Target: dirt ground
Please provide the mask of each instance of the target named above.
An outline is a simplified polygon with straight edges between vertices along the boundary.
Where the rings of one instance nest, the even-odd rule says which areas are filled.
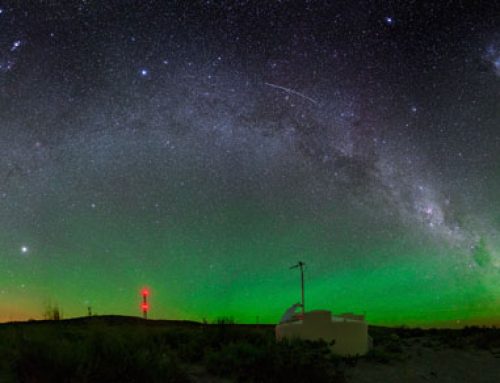
[[[345,374],[346,381],[354,383],[382,382],[386,383],[399,382],[415,383],[420,382],[433,382],[467,383],[471,382],[486,383],[500,383],[500,350],[480,350],[472,348],[460,349],[451,348],[445,345],[440,344],[431,338],[421,337],[406,339],[400,360],[393,360],[388,363],[382,363],[367,359],[360,359],[356,366],[346,369]]]

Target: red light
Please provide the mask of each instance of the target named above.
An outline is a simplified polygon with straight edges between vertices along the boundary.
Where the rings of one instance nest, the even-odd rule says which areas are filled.
[[[142,296],[141,311],[142,309],[144,319],[147,319],[147,314],[149,309],[148,298],[149,292],[148,288],[143,288],[141,291]]]

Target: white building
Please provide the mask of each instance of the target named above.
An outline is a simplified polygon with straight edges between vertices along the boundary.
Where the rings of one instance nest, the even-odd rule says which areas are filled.
[[[309,340],[318,340],[322,339],[331,345],[331,349],[333,353],[341,356],[348,356],[363,355],[367,353],[371,347],[372,341],[368,334],[368,326],[363,315],[357,315],[350,313],[333,316],[330,311],[324,310],[318,310],[307,312],[303,314],[290,315],[292,308],[289,308],[283,317],[281,323],[276,326],[275,330],[277,341],[286,338],[290,339],[297,338]],[[293,309],[298,307],[294,304]]]

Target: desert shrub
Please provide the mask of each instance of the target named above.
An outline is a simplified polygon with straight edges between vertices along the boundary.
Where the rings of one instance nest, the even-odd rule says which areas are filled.
[[[189,378],[175,354],[170,348],[156,344],[150,340],[153,338],[142,331],[128,331],[124,328],[114,328],[103,326],[92,326],[86,329],[41,325],[27,330],[12,330],[5,336],[1,336],[0,345],[0,382],[70,382],[74,383],[93,382],[188,382]]]
[[[63,339],[47,342],[43,340],[21,340],[17,345],[12,366],[13,372],[19,382],[69,382],[71,377],[78,368],[80,359],[79,350],[75,350],[71,343]]]
[[[151,349],[144,347],[132,350],[118,347],[111,349],[101,349],[101,352],[89,353],[81,375],[91,381],[122,382],[188,382],[189,380],[187,375],[181,367],[179,362],[175,355],[169,349],[159,350]],[[93,351],[100,350],[98,348]]]
[[[469,336],[477,334],[483,332],[481,328],[477,326],[466,326],[459,332],[461,332],[463,336]]]
[[[275,381],[308,382],[336,381],[342,378],[342,375],[338,369],[339,363],[343,360],[333,355],[330,348],[326,342],[322,341],[312,341],[295,340],[291,341],[279,342],[276,346],[275,356],[276,360],[274,370],[277,375]]]
[[[153,336],[153,341],[160,349],[168,348],[174,350],[175,352],[182,361],[190,363],[194,363],[198,362],[203,358],[205,345],[201,329],[197,328],[187,329],[178,328],[176,329],[170,329],[166,331],[163,331]]]
[[[218,326],[222,326],[233,325],[235,324],[235,322],[234,318],[230,317],[219,317],[215,320],[214,324]]]
[[[427,331],[421,328],[413,328],[407,332],[409,338],[410,337],[421,337],[425,335],[426,332]]]
[[[465,349],[468,345],[468,341],[466,337],[465,337],[460,333],[456,333],[454,334],[449,334],[445,336],[439,338],[439,342],[441,345],[445,345],[447,347],[457,349]]]
[[[47,303],[43,314],[44,319],[49,320],[61,320],[62,318],[62,313],[58,306],[59,305],[52,305],[51,303]]]
[[[234,325],[234,321],[230,319],[224,318],[218,318],[214,324],[203,327],[202,335],[203,341],[208,347],[215,348],[220,348],[222,345],[231,343],[240,340],[242,336],[241,331],[238,327]]]
[[[394,361],[393,354],[389,353],[385,350],[380,348],[374,348],[368,352],[364,358],[369,361],[376,363],[388,364]]]
[[[385,350],[389,352],[390,353],[401,353],[403,352],[403,348],[402,344],[401,339],[397,334],[393,333],[385,344]]]
[[[187,373],[181,368],[181,364],[173,351],[169,347],[153,342],[154,337],[138,333],[125,333],[121,334],[116,331],[107,331],[104,335],[101,330],[93,333],[84,346],[85,354],[80,371],[80,375],[91,381],[122,382],[185,382],[189,381]]]
[[[500,348],[500,331],[495,329],[487,329],[474,335],[471,340],[472,345],[477,348],[485,350],[497,349]]]
[[[276,343],[274,342],[255,344],[243,341],[228,344],[217,350],[211,350],[205,357],[206,370],[214,375],[231,377],[239,381],[276,382],[282,381],[292,382],[310,382],[335,381],[339,376],[337,369],[337,359],[332,354],[327,344],[320,341],[316,342],[295,340]]]
[[[405,359],[403,343],[399,335],[395,333],[391,333],[378,341],[365,357],[365,359],[373,362],[378,363],[388,364],[392,362],[399,361]]]
[[[255,368],[259,367],[260,361],[264,362],[266,354],[265,351],[245,342],[238,342],[236,343],[232,343],[222,346],[220,349],[208,351],[205,356],[205,364],[207,371],[215,375],[222,376],[232,376],[245,380],[252,377],[249,373]]]

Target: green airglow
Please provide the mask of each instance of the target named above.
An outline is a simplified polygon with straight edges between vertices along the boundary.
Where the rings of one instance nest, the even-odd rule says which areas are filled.
[[[198,216],[186,217],[175,225],[152,229],[146,218],[132,220],[127,211],[116,215],[116,220],[109,221],[84,215],[65,222],[63,243],[35,247],[26,257],[15,253],[0,258],[4,264],[0,271],[0,277],[6,282],[1,295],[9,300],[1,306],[2,320],[40,318],[47,304],[58,304],[65,317],[86,315],[88,305],[98,314],[140,315],[140,290],[144,285],[151,288],[151,303],[150,318],[212,320],[220,317],[231,317],[241,323],[276,323],[285,309],[300,299],[300,281],[298,271],[288,268],[299,259],[306,262],[306,309],[328,309],[336,313],[349,312],[364,313],[370,323],[389,325],[431,325],[459,321],[495,322],[498,313],[500,290],[498,268],[490,267],[486,269],[473,262],[471,269],[464,266],[467,257],[473,260],[474,256],[461,250],[418,241],[408,236],[349,241],[353,229],[346,227],[328,236],[328,227],[319,227],[296,220],[286,227],[278,227],[278,220],[251,206],[243,206],[239,209],[229,208],[198,222]],[[15,268],[19,275],[30,275],[21,287],[19,280],[9,278],[9,270]],[[493,253],[491,263],[499,260]]]

